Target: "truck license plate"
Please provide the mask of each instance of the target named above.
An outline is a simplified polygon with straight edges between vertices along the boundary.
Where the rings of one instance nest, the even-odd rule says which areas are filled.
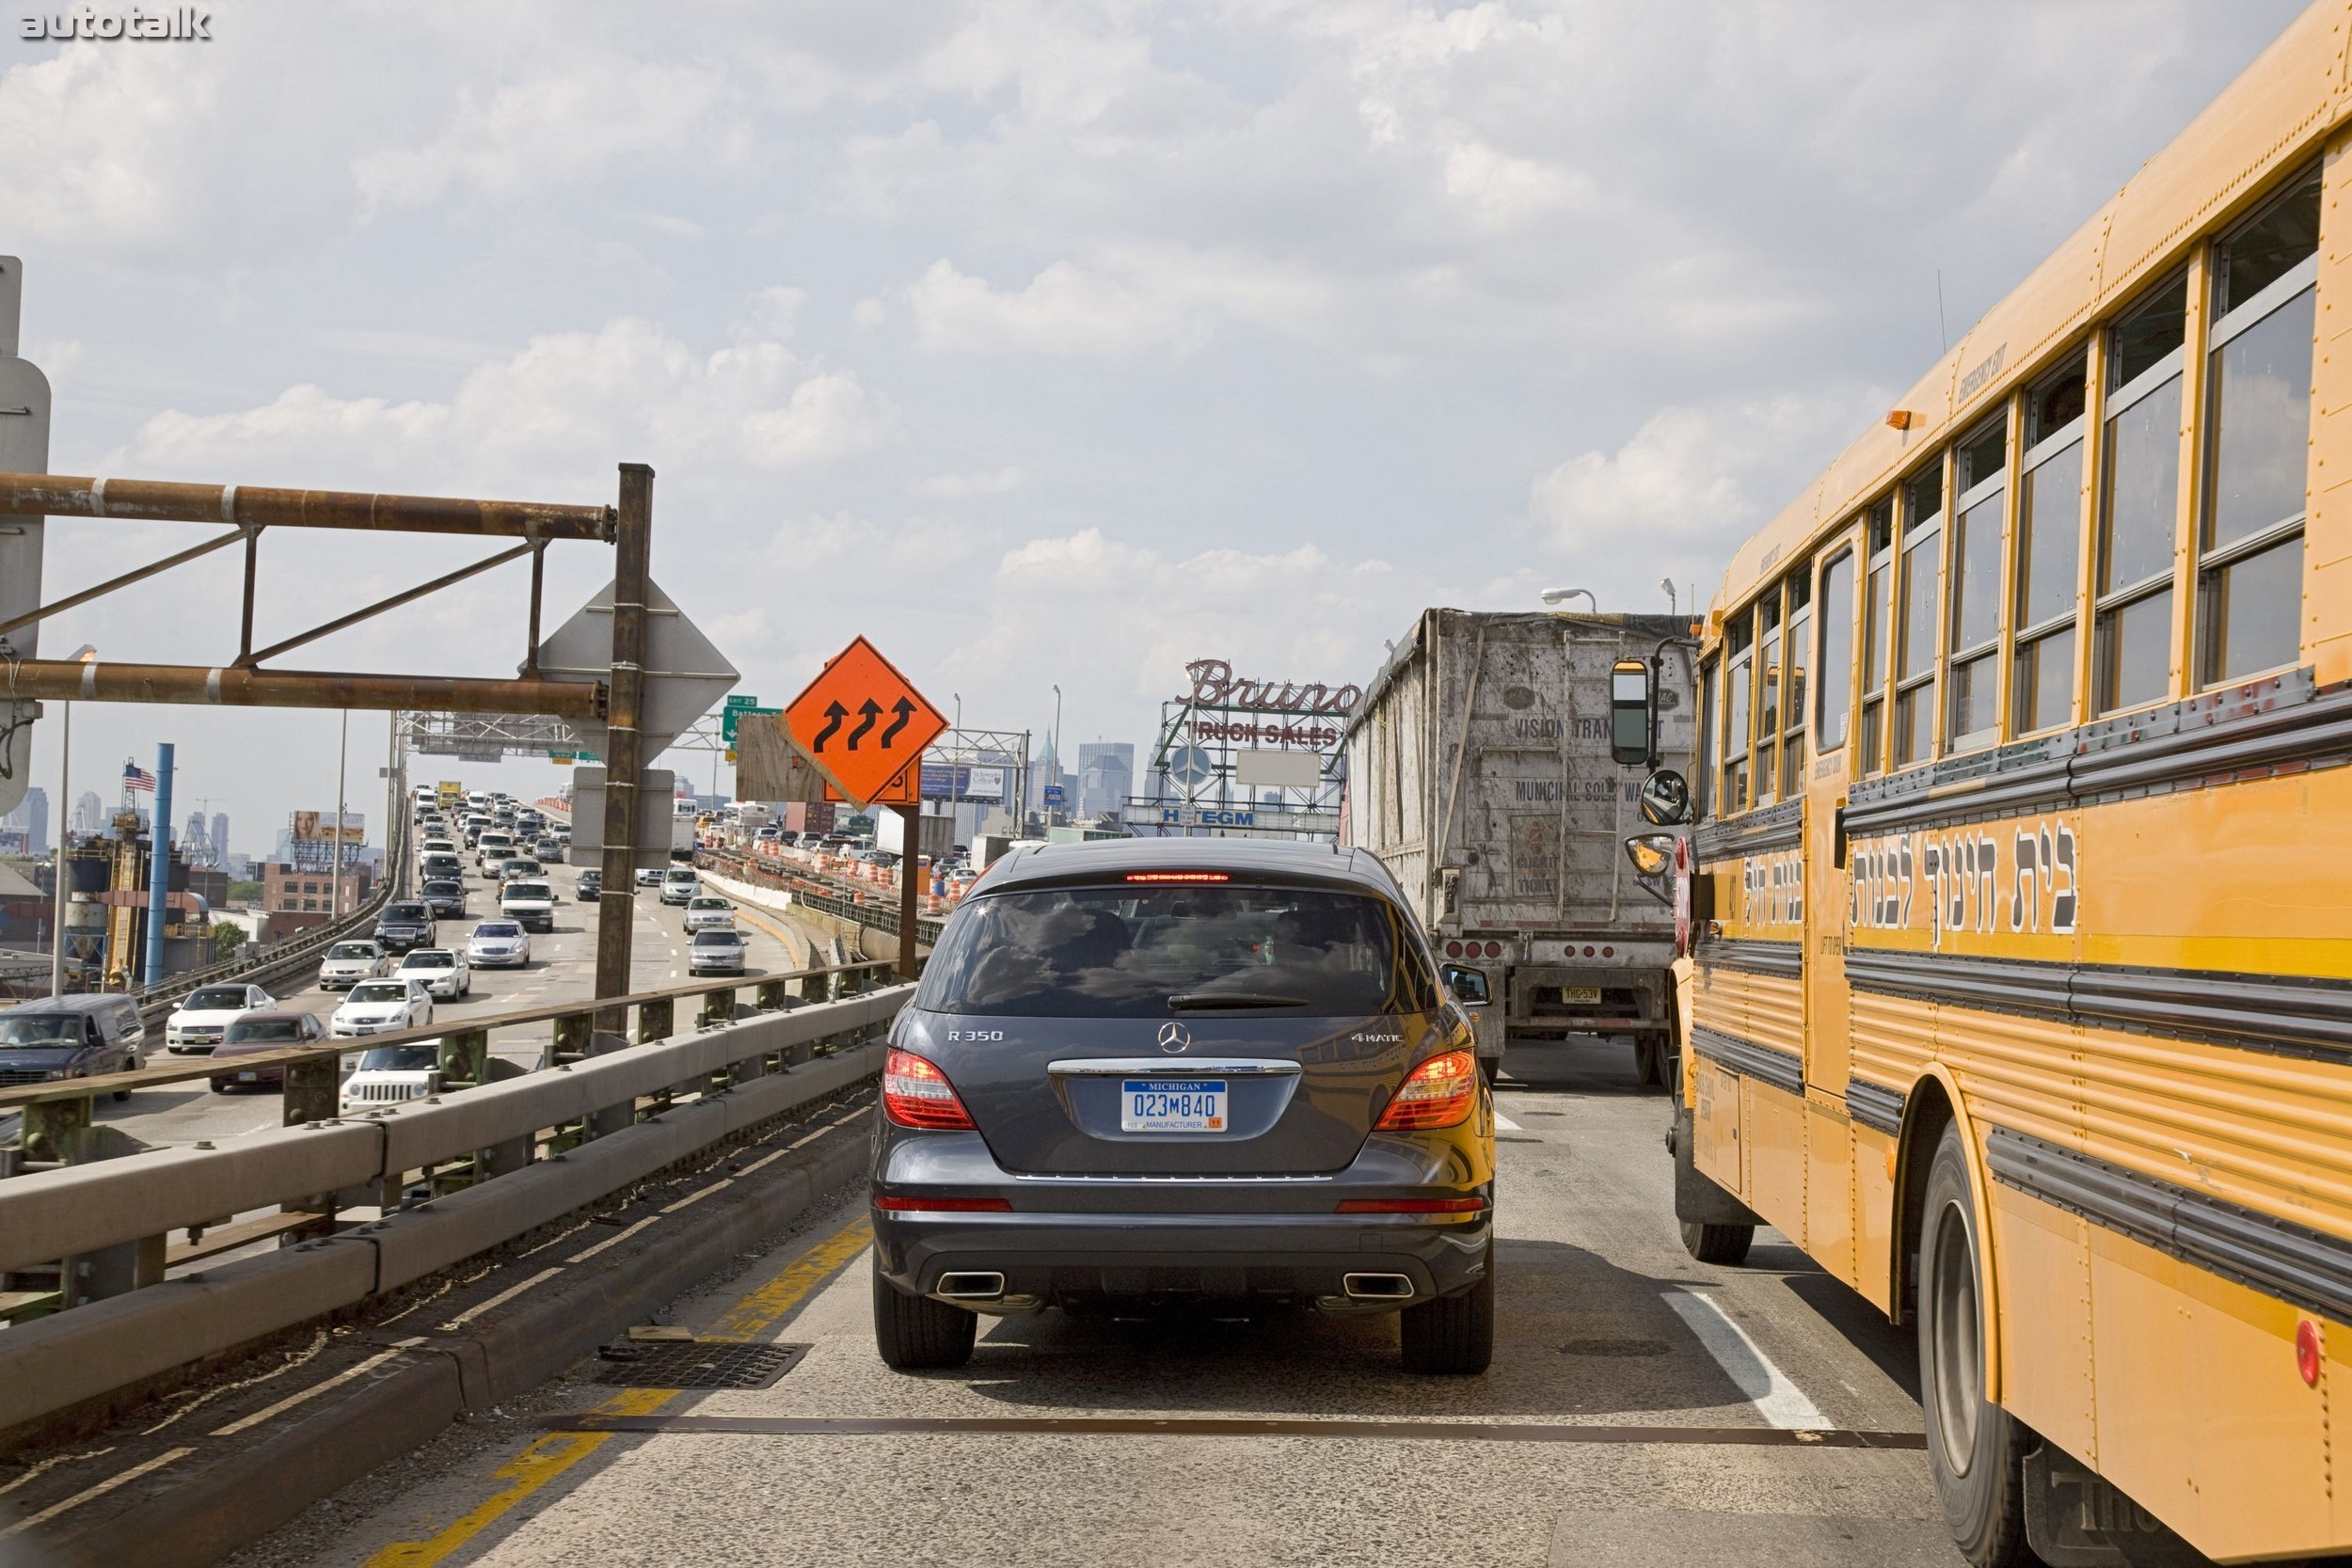
[[[1597,1005],[1601,999],[1601,990],[1597,987],[1563,987],[1561,992],[1561,998],[1564,1005]]]
[[[1161,1079],[1153,1080],[1122,1080],[1121,1131],[1132,1132],[1223,1132],[1228,1126],[1226,1110],[1227,1082],[1219,1080]]]

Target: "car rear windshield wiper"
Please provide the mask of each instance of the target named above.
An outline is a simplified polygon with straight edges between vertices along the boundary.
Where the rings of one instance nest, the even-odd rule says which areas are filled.
[[[1224,991],[1196,991],[1170,995],[1168,999],[1168,1007],[1177,1010],[1241,1009],[1248,1008],[1305,1006],[1308,999],[1268,993]]]

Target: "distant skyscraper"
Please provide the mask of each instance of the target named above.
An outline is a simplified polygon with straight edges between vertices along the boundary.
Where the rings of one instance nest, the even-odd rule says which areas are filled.
[[[24,800],[0,824],[27,832],[27,848],[35,856],[49,854],[49,806],[45,790],[37,785],[29,788]]]
[[[107,820],[103,801],[96,792],[86,790],[77,797],[73,810],[72,823],[72,831],[80,834],[94,835],[106,832]]]
[[[1133,787],[1135,749],[1132,743],[1083,743],[1079,750],[1077,816],[1089,821],[1106,813],[1120,815]]]
[[[215,813],[211,819],[211,843],[215,858],[215,863],[225,864],[230,854],[229,842],[229,816],[225,813]]]
[[[217,863],[217,857],[209,842],[205,816],[200,810],[191,810],[183,832],[181,847],[190,864],[209,865]]]

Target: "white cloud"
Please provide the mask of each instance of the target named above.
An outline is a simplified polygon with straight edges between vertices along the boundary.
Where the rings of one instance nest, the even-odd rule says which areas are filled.
[[[1058,261],[1050,264],[1018,291],[997,291],[943,259],[934,262],[907,291],[919,346],[931,352],[992,354],[1023,353],[1066,357],[1126,358],[1159,347],[1186,352],[1204,339],[1209,325],[1196,310]]]
[[[757,468],[805,468],[865,455],[886,444],[898,431],[895,407],[850,373],[803,362],[778,341],[746,334],[725,348],[700,354],[652,322],[622,317],[596,330],[544,334],[506,358],[478,366],[445,402],[336,397],[314,384],[296,385],[262,406],[208,416],[170,410],[146,420],[132,444],[128,460],[149,470],[214,472],[228,468],[316,476],[439,473],[504,487],[551,475],[601,472],[619,455],[652,462],[735,463]]]
[[[937,474],[915,482],[911,487],[914,494],[927,498],[954,500],[1009,492],[1025,483],[1028,477],[1025,469],[1017,466],[1007,466],[999,468],[968,472]]]

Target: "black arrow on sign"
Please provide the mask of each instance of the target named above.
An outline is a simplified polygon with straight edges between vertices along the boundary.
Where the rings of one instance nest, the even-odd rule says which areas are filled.
[[[862,722],[848,735],[846,745],[849,750],[855,750],[859,742],[873,727],[883,709],[870,697],[861,704],[857,711],[862,715]]]
[[[903,695],[893,705],[891,711],[898,716],[893,723],[884,730],[879,738],[880,747],[889,750],[893,739],[907,724],[916,710],[915,705]]]
[[[811,747],[812,752],[820,752],[824,750],[826,742],[836,734],[847,716],[848,711],[838,701],[832,703],[824,711],[829,722],[815,736]]]

